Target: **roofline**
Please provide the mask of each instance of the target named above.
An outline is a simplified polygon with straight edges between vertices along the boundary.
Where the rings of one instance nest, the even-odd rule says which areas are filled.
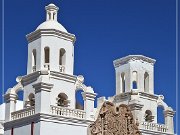
[[[120,66],[121,65],[127,64],[128,62],[138,60],[144,61],[153,65],[155,64],[156,60],[142,55],[129,55],[115,60],[113,62],[115,68]]]
[[[59,30],[53,29],[40,29],[36,30],[32,32],[31,33],[26,35],[26,37],[28,41],[28,43],[32,42],[37,39],[38,39],[42,36],[52,36],[64,39],[65,40],[66,40],[70,41],[74,43],[76,40],[76,38],[74,34],[64,32]]]

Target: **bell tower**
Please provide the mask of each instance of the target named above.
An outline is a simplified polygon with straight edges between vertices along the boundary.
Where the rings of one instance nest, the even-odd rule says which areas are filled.
[[[95,116],[94,101],[97,94],[94,92],[93,88],[84,84],[84,77],[81,75],[77,75],[79,76],[73,74],[74,66],[74,48],[75,36],[67,31],[58,21],[58,12],[59,8],[53,4],[49,4],[49,5],[45,7],[46,13],[46,21],[39,25],[36,30],[27,35],[28,47],[27,75],[22,76],[17,78],[17,84],[13,87],[8,90],[5,95],[6,108],[5,127],[5,135],[25,135],[37,135],[62,134],[71,135],[77,132],[79,135],[83,135],[87,134],[87,128],[90,123],[95,120]],[[16,110],[16,101],[18,97],[17,93],[20,91],[23,91],[23,110]],[[77,94],[76,96],[78,90],[82,90],[81,97],[83,100],[83,104],[79,106],[77,99]]]
[[[115,59],[114,64],[116,75],[116,94],[133,91],[145,92],[147,93],[154,94],[154,68],[155,60],[141,55],[131,55],[124,57],[116,60]]]
[[[74,58],[74,48],[75,36],[72,34],[68,33],[66,29],[57,21],[58,12],[59,8],[53,4],[49,4],[49,5],[45,7],[46,11],[46,21],[41,24],[37,27],[36,31],[31,33],[27,35],[27,39],[29,43],[28,48],[28,63],[27,74],[32,73],[36,71],[44,70],[48,70],[55,71],[68,74],[73,74]]]
[[[167,105],[164,101],[164,96],[162,95],[158,95],[154,94],[154,65],[156,61],[156,60],[153,59],[142,55],[130,55],[125,57],[118,59],[113,62],[115,68],[116,82],[116,95],[109,99],[118,106],[122,104],[125,104],[129,106],[133,115],[136,120],[136,123],[139,123],[139,127],[142,134],[143,135],[150,134],[154,135],[155,134],[174,134],[173,117],[175,112],[174,112],[172,108]],[[164,117],[164,123],[158,123],[158,108],[162,108]]]

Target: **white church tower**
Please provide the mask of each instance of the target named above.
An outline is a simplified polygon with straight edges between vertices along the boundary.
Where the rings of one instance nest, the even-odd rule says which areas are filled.
[[[153,135],[157,134],[166,135],[173,135],[174,133],[173,117],[175,112],[174,112],[172,108],[167,106],[167,104],[162,100],[164,100],[164,96],[162,95],[158,95],[154,94],[154,68],[155,60],[144,56],[142,55],[131,55],[115,60],[114,63],[116,78],[116,94],[113,98],[108,98],[117,105],[121,104],[125,104],[129,105],[132,112],[137,123],[139,123],[139,127],[143,135]],[[157,122],[158,116],[157,109],[158,107],[162,107],[164,109],[163,114],[164,112],[164,119],[165,123],[161,124]]]
[[[97,117],[103,102],[108,101],[103,97],[99,98],[97,108],[94,108],[94,101],[97,95],[90,86],[86,86],[84,83],[84,78],[81,74],[77,76],[73,74],[74,66],[74,50],[75,36],[67,31],[57,20],[59,8],[53,4],[50,4],[45,7],[46,11],[46,21],[39,25],[35,31],[27,35],[28,45],[27,75],[17,77],[17,83],[13,88],[9,88],[4,96],[5,102],[5,121],[4,125],[5,135],[60,135],[88,135],[88,127]],[[116,106],[116,110],[119,105],[124,104],[128,105],[135,119],[136,123],[139,123],[139,129],[143,135],[174,135],[173,117],[175,113],[172,108],[167,105],[164,101],[164,96],[154,94],[154,68],[155,60],[141,55],[131,55],[115,60],[114,63],[116,78],[116,95],[107,99]],[[163,110],[165,123],[162,124],[157,121],[158,117],[157,108],[162,106]],[[23,91],[23,108],[19,110],[17,106],[18,94],[19,91]],[[77,103],[76,92],[82,89],[82,97],[84,101],[84,107]],[[98,125],[103,127],[102,131],[105,129],[102,125],[103,121],[99,121]],[[96,134],[103,134],[104,132]],[[128,127],[129,130],[132,127]]]
[[[12,88],[8,89],[5,95],[6,108],[5,123],[4,125],[5,135],[48,135],[52,134],[54,135],[58,134],[71,135],[78,132],[78,135],[83,135],[87,134],[87,128],[90,123],[94,120],[94,100],[96,96],[92,88],[87,86],[83,84],[84,80],[82,75],[77,76],[73,75],[74,65],[74,51],[75,35],[71,34],[57,21],[58,13],[59,8],[53,4],[49,4],[49,5],[45,7],[46,11],[46,21],[39,25],[36,30],[31,33],[27,35],[28,45],[28,54],[27,75],[19,77],[17,77],[17,84]],[[17,94],[19,91],[23,91],[23,109],[16,111],[16,101],[18,98]],[[83,90],[82,95],[84,102],[84,107],[79,107],[76,102],[76,92],[79,90]]]

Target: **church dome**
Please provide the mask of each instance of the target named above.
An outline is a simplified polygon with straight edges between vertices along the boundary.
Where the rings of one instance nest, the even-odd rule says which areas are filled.
[[[55,29],[60,31],[67,32],[67,31],[61,24],[56,21],[51,20],[47,20],[49,21],[46,21],[39,25],[36,30],[41,29]]]
[[[43,29],[55,29],[63,32],[67,32],[67,31],[57,20],[57,15],[59,8],[53,4],[49,4],[49,5],[45,7],[46,11],[46,21],[39,25],[36,30]]]

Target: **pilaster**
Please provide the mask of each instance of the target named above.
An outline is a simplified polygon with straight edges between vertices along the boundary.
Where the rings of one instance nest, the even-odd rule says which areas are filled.
[[[175,112],[176,111],[172,111],[174,110],[170,107],[169,107],[165,110],[164,110],[165,124],[167,126],[169,134],[170,133],[174,133],[174,124],[173,119]]]
[[[139,101],[135,99],[133,101],[132,99],[129,103],[129,106],[133,115],[134,115],[134,118],[140,122],[142,119],[142,109],[144,105]]]
[[[50,111],[50,94],[52,87],[53,89],[53,84],[41,82],[34,84],[33,87],[35,90],[35,113],[47,113],[47,115]]]
[[[15,111],[16,111],[16,101],[18,97],[17,94],[14,94],[8,93],[4,96],[5,102],[5,122],[12,120],[11,119],[11,113]]]
[[[82,94],[84,102],[84,109],[86,113],[86,119],[90,120],[94,120],[94,103],[95,97],[98,95],[96,93],[92,92],[82,92]]]

